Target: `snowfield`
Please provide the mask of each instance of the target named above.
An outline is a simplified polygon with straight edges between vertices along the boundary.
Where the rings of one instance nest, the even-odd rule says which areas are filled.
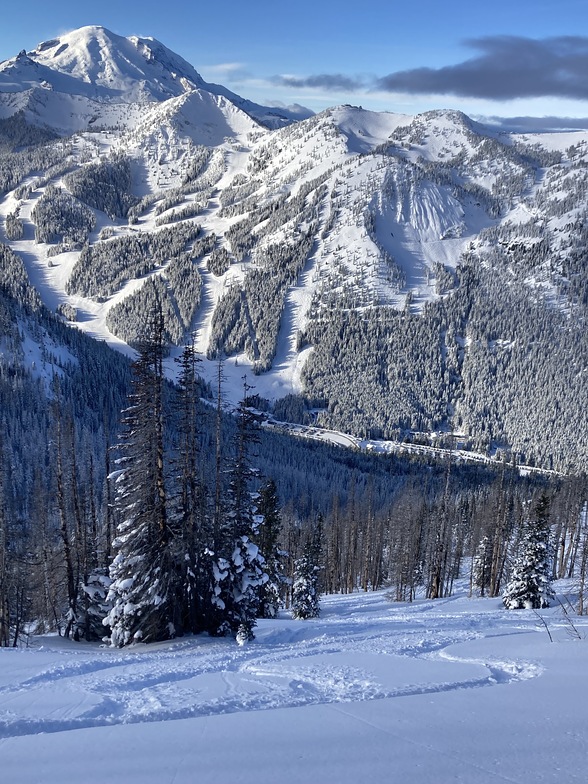
[[[0,649],[0,759],[7,778],[20,784],[112,781],[147,784],[238,783],[297,784],[314,780],[336,784],[378,781],[418,784],[457,782],[464,784],[586,782],[588,753],[588,681],[586,673],[588,618],[571,617],[581,636],[578,640],[559,605],[541,613],[553,637],[551,642],[539,616],[531,611],[505,611],[498,599],[468,599],[464,589],[451,598],[407,604],[391,602],[386,592],[323,597],[320,619],[294,622],[284,613],[279,620],[259,622],[256,641],[240,648],[232,640],[197,637],[118,650],[51,637],[36,638],[28,650]]]

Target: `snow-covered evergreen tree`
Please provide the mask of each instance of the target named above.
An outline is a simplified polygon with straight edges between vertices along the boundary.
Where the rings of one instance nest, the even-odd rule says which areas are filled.
[[[4,494],[4,454],[2,433],[0,430],[0,455],[2,459],[0,466],[0,647],[8,647],[10,643],[10,614],[9,591],[9,562],[7,521],[4,508],[5,501]]]
[[[503,604],[508,609],[541,609],[549,606],[555,596],[551,584],[551,563],[549,541],[550,532],[549,521],[549,498],[543,493],[537,502],[533,515],[524,522],[518,547],[510,578],[503,595]]]
[[[258,547],[254,542],[258,530],[250,484],[257,473],[250,464],[251,445],[257,441],[257,419],[247,404],[247,393],[250,387],[245,383],[245,393],[237,411],[237,426],[234,458],[232,464],[226,502],[223,506],[223,522],[220,533],[218,553],[214,563],[214,582],[212,596],[213,605],[219,610],[222,621],[216,632],[222,634],[233,633],[240,643],[253,639],[259,605],[259,588],[267,579],[264,569],[264,561]]]
[[[490,586],[491,571],[492,565],[492,557],[493,549],[491,540],[488,536],[484,536],[480,542],[473,557],[471,586],[472,592],[483,597],[486,593]]]
[[[177,543],[176,552],[179,567],[178,620],[178,632],[198,633],[206,628],[207,591],[210,584],[209,560],[206,556],[206,549],[211,540],[210,520],[206,513],[206,490],[203,482],[199,438],[198,406],[200,388],[197,370],[200,361],[193,343],[186,345],[180,357],[175,360],[179,363],[177,406],[179,430],[178,454],[175,462],[176,474],[176,490],[172,512]]]
[[[92,571],[82,586],[82,601],[84,608],[84,620],[83,633],[84,639],[91,641],[98,641],[105,637],[104,620],[112,608],[108,601],[109,590],[111,581],[105,570],[97,569]]]
[[[134,364],[133,394],[124,419],[125,430],[120,445],[122,456],[119,460],[120,470],[116,480],[117,492],[116,501],[121,519],[113,545],[116,554],[110,568],[111,584],[108,597],[113,606],[103,623],[111,627],[111,645],[119,647],[139,641],[146,642],[168,639],[175,635],[174,614],[175,594],[172,544],[173,540],[167,514],[167,502],[164,469],[163,424],[163,368],[162,317],[159,309],[150,337],[141,346],[139,358]]]
[[[320,517],[308,536],[301,557],[296,560],[292,592],[292,618],[303,620],[318,617],[320,612],[320,597],[318,583],[319,579],[322,531],[322,521]]]
[[[276,484],[271,478],[261,487],[257,501],[257,516],[258,528],[257,543],[265,562],[265,571],[267,575],[267,579],[260,588],[259,618],[275,618],[282,603],[281,593],[286,581],[283,571],[283,562],[285,554],[279,546],[278,541],[281,530],[281,523]]]

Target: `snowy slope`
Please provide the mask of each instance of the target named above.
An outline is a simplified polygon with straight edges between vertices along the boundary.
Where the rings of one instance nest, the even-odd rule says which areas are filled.
[[[308,267],[288,296],[284,322],[289,325],[278,346],[273,373],[256,381],[259,393],[272,398],[300,389],[301,360],[292,336],[305,325],[312,302],[320,301],[323,292],[356,288],[363,304],[379,301],[401,307],[410,291],[414,308],[435,297],[435,264],[454,267],[481,229],[495,222],[474,195],[456,193],[455,186],[424,178],[413,162],[418,158],[439,162],[450,154],[471,161],[468,178],[479,187],[491,188],[513,162],[480,156],[479,146],[484,137],[476,135],[475,125],[458,113],[429,113],[418,118],[370,112],[354,107],[340,107],[270,134],[228,99],[197,88],[160,102],[143,103],[97,102],[85,96],[58,94],[37,88],[21,95],[17,105],[14,94],[6,93],[12,111],[25,105],[28,119],[39,119],[60,129],[79,130],[92,120],[98,131],[86,136],[94,147],[79,141],[80,154],[87,159],[89,149],[97,156],[114,149],[130,154],[136,162],[135,191],[140,194],[179,186],[189,164],[194,144],[224,149],[224,172],[219,172],[217,187],[220,194],[231,189],[238,175],[249,189],[236,218],[221,217],[220,205],[227,197],[209,203],[209,211],[197,219],[206,230],[222,236],[229,227],[282,194],[296,194],[305,183],[320,182],[326,193],[319,204],[318,237]],[[199,331],[199,348],[206,353],[215,305],[231,281],[239,281],[251,262],[247,257],[240,266],[233,265],[218,281],[204,273],[206,307],[194,327]],[[91,333],[117,343],[101,326],[112,303],[82,303],[77,298],[72,304],[98,316],[81,322]],[[43,289],[47,303],[68,300],[64,292],[66,276],[59,256],[52,271],[44,276],[51,290]],[[295,220],[264,237],[260,246],[287,240],[296,229]],[[45,266],[44,248],[29,241],[12,244]],[[147,212],[141,220],[141,230],[155,229],[155,215]],[[32,194],[30,203],[21,205],[23,217],[30,213],[41,192]],[[3,215],[14,209],[15,203],[8,197],[0,207]],[[103,82],[102,72],[81,72],[84,77]],[[238,355],[239,367],[250,360]],[[72,270],[73,256],[66,267]]]
[[[107,776],[117,781],[168,784],[227,781],[296,784],[316,779],[341,784],[378,780],[395,782],[481,784],[584,783],[588,738],[585,619],[573,619],[583,639],[573,639],[560,609],[541,611],[555,642],[551,643],[538,617],[531,611],[505,611],[498,600],[468,599],[463,592],[450,599],[396,605],[382,593],[323,597],[321,619],[301,622],[282,617],[274,621],[260,621],[255,642],[241,648],[228,639],[191,638],[163,644],[133,646],[123,651],[67,642],[55,637],[38,638],[25,650],[0,649],[0,753],[5,770],[17,775],[20,784],[43,781],[78,782],[80,777]]]

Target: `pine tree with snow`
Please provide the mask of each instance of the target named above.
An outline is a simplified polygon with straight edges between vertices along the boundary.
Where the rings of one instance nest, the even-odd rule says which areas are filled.
[[[482,597],[486,595],[491,583],[491,574],[493,549],[491,540],[488,536],[484,536],[480,542],[473,557],[471,581],[471,591]]]
[[[111,646],[121,647],[136,642],[148,642],[169,639],[175,635],[174,617],[176,588],[174,582],[173,535],[168,521],[166,486],[164,470],[163,423],[163,338],[163,319],[159,310],[149,338],[141,345],[139,357],[133,366],[133,389],[129,408],[125,412],[123,433],[120,445],[121,457],[117,462],[120,467],[116,480],[116,503],[121,521],[113,545],[116,554],[110,568],[111,583],[108,598],[112,608],[103,623],[111,628]]]
[[[510,578],[503,595],[503,604],[508,609],[541,609],[549,606],[555,597],[551,584],[551,564],[549,540],[550,535],[549,518],[549,498],[543,493],[537,503],[533,515],[523,523],[520,540]]]
[[[255,625],[259,607],[259,588],[267,579],[264,569],[264,560],[255,541],[257,533],[257,521],[254,511],[254,503],[250,485],[257,473],[251,465],[250,454],[252,445],[257,442],[258,422],[247,401],[247,394],[250,388],[245,382],[244,388],[245,394],[237,410],[237,422],[234,457],[232,462],[229,485],[222,511],[222,518],[213,568],[214,579],[212,594],[212,604],[221,620],[216,629],[212,629],[213,633],[235,635],[240,643],[254,639],[253,629]]]
[[[259,618],[275,618],[282,603],[281,592],[286,582],[286,578],[283,572],[283,562],[285,554],[278,544],[282,526],[280,515],[276,484],[271,478],[260,489],[256,508],[258,531],[256,542],[264,559],[267,579],[260,588]]]
[[[320,605],[319,582],[322,530],[322,520],[319,516],[317,523],[309,534],[305,543],[302,556],[296,560],[294,568],[294,575],[292,591],[292,615],[294,619],[304,620],[318,617],[320,613]]]
[[[8,543],[9,542],[7,517],[5,513],[4,476],[5,455],[4,454],[2,433],[0,430],[0,455],[2,459],[0,463],[0,647],[10,647],[10,603],[9,599],[10,573],[9,567],[10,563]]]
[[[192,342],[184,347],[182,354],[176,361],[179,366],[176,406],[179,424],[179,443],[175,462],[176,476],[176,491],[172,509],[177,544],[176,548],[179,568],[178,583],[178,632],[198,633],[206,628],[206,597],[210,578],[209,569],[210,561],[206,556],[206,547],[211,541],[211,521],[206,512],[206,489],[202,480],[201,456],[199,442],[199,424],[197,414],[200,390],[197,368],[201,361]]]
[[[91,641],[98,641],[105,638],[104,618],[108,615],[112,608],[108,601],[108,597],[111,581],[106,569],[96,569],[90,573],[82,586],[82,592],[85,600],[84,631],[84,639]]]

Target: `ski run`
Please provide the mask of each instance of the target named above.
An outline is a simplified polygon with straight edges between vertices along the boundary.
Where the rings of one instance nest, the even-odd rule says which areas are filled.
[[[464,584],[451,599],[394,603],[385,591],[323,596],[319,619],[294,622],[285,610],[276,620],[260,620],[254,641],[239,648],[232,640],[195,636],[160,644],[136,645],[118,651],[95,644],[76,644],[55,636],[34,638],[28,649],[0,649],[0,760],[18,784],[124,781],[130,784],[246,783],[299,784],[315,779],[340,784],[363,781],[471,784],[585,782],[588,747],[587,683],[585,674],[587,618],[566,615],[559,604],[541,612],[504,610],[499,599],[470,599]],[[557,583],[564,606],[568,584]]]

